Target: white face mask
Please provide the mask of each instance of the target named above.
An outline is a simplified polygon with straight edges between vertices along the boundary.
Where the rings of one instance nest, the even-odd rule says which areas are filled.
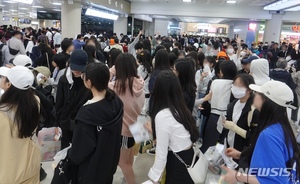
[[[242,56],[240,57],[244,57],[246,54],[246,52],[245,51],[241,51],[240,55]]]
[[[234,53],[234,49],[232,48],[228,48],[227,50],[227,54],[233,54]]]
[[[237,87],[233,85],[232,86],[231,90],[233,95],[236,99],[240,99],[246,96],[247,89],[242,87]]]

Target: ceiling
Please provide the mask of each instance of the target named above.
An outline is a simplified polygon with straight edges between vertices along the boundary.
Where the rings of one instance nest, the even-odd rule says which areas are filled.
[[[16,17],[35,18],[36,14],[38,11],[45,12],[59,12],[61,8],[60,4],[62,4],[65,2],[62,0],[33,0],[33,4],[28,4],[15,2],[14,0],[0,0],[0,5],[2,8],[3,16]],[[69,3],[76,2],[83,2],[80,0],[68,0]]]
[[[241,5],[259,6],[263,6],[273,2],[276,0],[236,0],[236,4]],[[227,0],[192,0],[191,4],[192,3],[201,4],[221,4],[228,5],[229,6],[233,4],[227,4],[226,1]],[[181,1],[183,0],[129,0],[132,2],[142,2],[140,1],[149,2],[160,2],[177,3],[185,3]]]

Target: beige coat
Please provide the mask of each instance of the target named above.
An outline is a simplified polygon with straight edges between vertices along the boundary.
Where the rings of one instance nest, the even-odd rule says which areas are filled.
[[[0,111],[0,131],[1,129],[0,138],[0,184],[39,184],[40,164],[41,160],[40,155],[40,151],[38,145],[30,138],[26,138],[22,139],[18,138],[18,132],[17,128],[12,120],[13,115],[6,112]]]

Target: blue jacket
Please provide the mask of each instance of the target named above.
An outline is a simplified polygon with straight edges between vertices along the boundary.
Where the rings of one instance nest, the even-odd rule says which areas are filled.
[[[73,41],[74,49],[77,50],[83,49],[81,48],[87,44],[84,42],[80,42],[80,41],[76,39],[74,40]]]

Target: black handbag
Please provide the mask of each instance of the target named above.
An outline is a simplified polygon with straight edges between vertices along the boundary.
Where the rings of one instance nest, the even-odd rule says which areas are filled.
[[[62,160],[61,160],[58,164],[54,171],[54,174],[51,184],[76,184],[77,180],[77,165],[73,163],[71,163],[70,159],[66,158]]]

